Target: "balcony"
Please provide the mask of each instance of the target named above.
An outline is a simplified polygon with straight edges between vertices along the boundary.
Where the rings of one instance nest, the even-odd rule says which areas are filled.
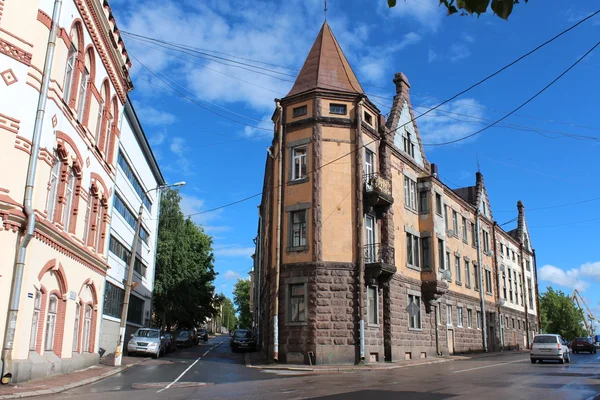
[[[373,285],[387,283],[397,271],[395,264],[395,252],[393,247],[378,243],[376,244],[369,244],[364,247],[364,251],[365,271],[367,283]]]
[[[365,212],[371,212],[374,208],[386,209],[393,204],[394,200],[392,194],[392,183],[391,179],[386,178],[377,173],[363,175],[364,187],[364,198]]]

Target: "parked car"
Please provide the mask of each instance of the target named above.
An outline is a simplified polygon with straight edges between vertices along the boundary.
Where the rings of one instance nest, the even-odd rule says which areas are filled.
[[[162,330],[157,328],[140,328],[133,334],[132,334],[127,346],[128,355],[145,354],[143,355],[151,354],[154,358],[158,358],[165,353],[165,338]]]
[[[557,360],[562,364],[566,362],[570,364],[570,357],[571,351],[562,337],[556,334],[537,334],[534,338],[530,351],[530,358],[532,365],[537,361],[541,362],[547,360]]]
[[[252,351],[256,351],[256,340],[254,335],[252,331],[247,329],[237,329],[234,333],[230,340],[230,346],[234,352],[240,349],[249,349]]]
[[[176,339],[176,343],[177,347],[192,347],[194,344],[193,334],[191,331],[187,330],[181,330],[177,335]]]
[[[166,332],[164,333],[165,341],[165,348],[166,353],[176,351],[177,349],[176,339],[174,333],[170,332]]]
[[[591,337],[578,337],[573,341],[572,346],[572,350],[574,353],[578,353],[582,351],[587,352],[591,354],[595,354],[596,353],[596,349],[594,345],[593,340]]]
[[[198,334],[199,338],[206,342],[207,340],[208,342],[208,334],[206,330],[204,329],[200,329],[198,332]]]

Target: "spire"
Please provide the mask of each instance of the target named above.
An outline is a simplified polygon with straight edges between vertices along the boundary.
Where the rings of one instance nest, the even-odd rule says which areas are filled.
[[[317,37],[291,90],[286,97],[291,96],[311,90],[317,89],[355,93],[364,93],[362,88],[344,54],[333,34],[326,20]]]

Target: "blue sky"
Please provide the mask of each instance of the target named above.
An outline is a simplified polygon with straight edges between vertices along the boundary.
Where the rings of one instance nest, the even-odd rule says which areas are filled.
[[[266,147],[270,145],[275,97],[285,97],[323,22],[323,2],[319,0],[254,1],[111,0],[120,30],[202,49],[193,56],[123,36],[134,65],[132,73],[136,89],[130,94],[168,182],[186,180],[183,205],[185,213],[201,212],[262,191]],[[599,150],[600,124],[598,120],[600,56],[598,49],[538,98],[503,123],[470,140],[455,145],[426,149],[429,160],[438,164],[441,177],[451,187],[473,185],[479,159],[496,220],[501,224],[516,216],[516,200],[523,200],[533,242],[537,255],[541,290],[549,284],[570,293],[577,287],[600,318],[600,256],[597,233],[600,222]],[[413,105],[417,114],[458,92],[526,52],[594,11],[590,1],[535,0],[517,5],[508,22],[488,13],[479,18],[455,15],[447,18],[444,9],[437,7],[438,0],[405,0],[390,11],[385,0],[328,0],[328,21],[369,97],[386,113],[394,95],[393,74],[402,70],[410,80]],[[596,43],[600,26],[600,14],[498,76],[443,107],[444,113],[433,113],[417,120],[425,143],[450,140],[469,134],[514,108],[551,81]],[[194,217],[215,239],[217,290],[230,295],[233,284],[251,268],[259,197],[225,209]],[[545,208],[580,202],[566,207]]]

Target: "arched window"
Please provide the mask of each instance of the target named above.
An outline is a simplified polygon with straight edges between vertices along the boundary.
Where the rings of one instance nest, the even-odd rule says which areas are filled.
[[[66,186],[65,191],[65,206],[63,216],[63,225],[65,230],[68,230],[72,212],[75,182],[76,178],[72,168],[70,166],[68,169]]]
[[[109,119],[108,115],[107,118],[105,126],[105,134],[104,136],[105,138],[102,151],[103,151],[106,159],[108,159],[108,153],[110,150],[110,144],[112,140],[113,125],[115,122],[116,116],[113,112],[113,114]],[[107,111],[111,108],[107,107]]]
[[[68,55],[65,74],[63,95],[63,99],[68,103],[70,99],[73,88],[73,84],[75,76],[75,68],[78,55],[79,34],[75,25],[71,30],[70,36],[71,40],[71,44]]]
[[[75,320],[74,325],[73,346],[73,351],[76,352],[78,351],[79,333],[80,315],[81,307],[79,303],[76,303]]]
[[[96,252],[100,252],[101,244],[101,232],[102,216],[104,211],[103,209],[103,205],[101,201],[98,201],[98,207],[97,211],[95,215],[95,228],[94,235],[95,233],[94,244],[94,248]]]
[[[53,162],[49,184],[49,190],[46,207],[48,213],[47,216],[48,220],[52,221],[54,218],[54,214],[56,207],[57,203],[57,199],[59,179],[60,167],[61,161],[60,161],[57,153],[55,151],[54,155]]]
[[[54,346],[54,342],[56,323],[58,304],[58,297],[55,295],[51,295],[49,299],[48,307],[48,311],[46,319],[46,326],[45,349],[47,351],[52,351]]]
[[[83,122],[86,105],[86,96],[88,85],[88,81],[90,77],[91,66],[90,53],[86,52],[85,59],[84,68],[82,72],[81,78],[79,82],[79,94],[77,104],[77,117],[78,121]]]
[[[34,302],[34,307],[32,321],[30,341],[30,347],[29,345],[30,350],[35,351],[36,349],[39,322],[41,310],[41,303],[42,295],[40,291],[36,290]]]
[[[107,105],[110,93],[109,92],[108,81],[105,81],[102,89],[100,95],[101,95],[101,99],[99,103],[97,120],[95,133],[95,137],[96,145],[98,149],[102,149],[102,128],[105,117],[106,103]]]
[[[86,208],[84,224],[84,235],[83,240],[84,244],[88,245],[88,240],[90,233],[91,225],[90,221],[91,217],[91,211],[93,199],[91,195],[92,194],[90,194],[86,203]]]
[[[84,323],[83,334],[83,343],[82,350],[85,352],[90,352],[90,347],[92,331],[92,305],[87,305],[85,309]]]

